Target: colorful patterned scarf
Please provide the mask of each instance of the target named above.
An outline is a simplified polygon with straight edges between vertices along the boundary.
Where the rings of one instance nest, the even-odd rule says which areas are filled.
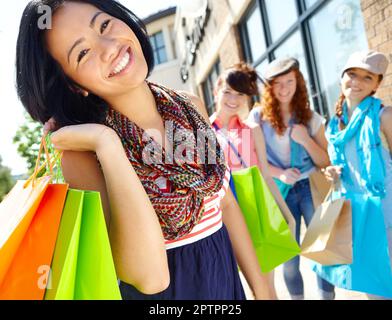
[[[105,124],[114,129],[121,139],[128,158],[139,177],[157,214],[166,240],[176,240],[190,233],[194,226],[198,224],[204,213],[203,201],[205,197],[214,195],[222,188],[226,167],[223,154],[217,141],[216,135],[188,98],[176,92],[153,83],[147,83],[155,98],[158,110],[165,124],[166,135],[172,146],[174,152],[163,150],[161,146],[142,129],[123,115],[113,109],[109,110]],[[172,185],[172,192],[168,194],[161,191],[150,173],[158,174],[168,179]],[[195,152],[186,152],[191,150]]]

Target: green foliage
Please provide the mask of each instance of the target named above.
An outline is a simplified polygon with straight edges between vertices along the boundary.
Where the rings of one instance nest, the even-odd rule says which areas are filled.
[[[33,174],[36,164],[43,132],[43,126],[39,123],[35,122],[28,114],[25,114],[26,122],[21,126],[20,126],[15,135],[13,141],[18,146],[17,150],[20,156],[25,159],[28,165],[28,176]],[[53,181],[60,183],[62,183],[64,180],[61,170],[60,158],[55,158],[58,160],[53,163]],[[54,160],[55,151],[51,143],[49,135],[46,138],[46,142],[51,159]],[[42,151],[40,162],[40,164],[44,163],[47,160],[44,151]],[[49,172],[49,167],[46,166],[45,170],[40,171],[37,177],[39,177]]]
[[[20,156],[25,159],[28,165],[29,173],[31,174],[35,167],[36,160],[38,156],[39,148],[42,135],[42,125],[36,122],[29,116],[26,113],[25,116],[26,122],[20,126],[15,135],[13,141],[13,143],[17,145],[17,150]]]
[[[0,201],[2,201],[5,196],[11,190],[15,183],[11,175],[11,173],[10,169],[2,165],[2,159],[0,155]]]

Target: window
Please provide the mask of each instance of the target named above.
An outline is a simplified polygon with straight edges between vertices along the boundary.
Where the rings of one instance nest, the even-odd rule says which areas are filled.
[[[251,62],[256,62],[263,54],[266,50],[266,43],[264,35],[264,29],[262,24],[261,13],[257,5],[250,14],[246,20],[245,25],[245,31],[249,46],[249,53]]]
[[[168,61],[166,49],[163,32],[161,31],[157,33],[156,33],[150,37],[151,42],[154,53],[154,58],[156,65],[162,64]]]
[[[207,77],[206,81],[202,85],[205,104],[209,115],[210,117],[215,111],[214,95],[213,93],[215,84],[221,72],[221,67],[219,59],[214,65],[210,73]]]
[[[367,49],[368,45],[363,20],[360,1],[346,0],[253,0],[239,25],[246,60],[254,66],[261,75],[267,63],[277,58],[288,56],[294,56],[299,60],[308,88],[312,108],[328,118],[333,112],[334,106],[339,94],[339,89],[340,72],[349,55],[354,51]]]
[[[318,2],[320,0],[305,0],[306,6],[307,8],[311,8],[314,4]]]
[[[272,38],[272,41],[276,41],[297,21],[298,17],[296,5],[296,0],[265,0],[266,7],[268,16],[270,30]]]
[[[333,0],[322,10],[315,15],[310,21],[311,36],[313,41],[315,55],[318,73],[322,87],[322,95],[324,99],[330,115],[334,113],[334,107],[340,93],[340,73],[349,56],[355,51],[362,50],[366,50],[368,47],[362,16],[361,8],[359,2],[347,0]],[[325,30],[331,30],[331,32],[325,32]]]

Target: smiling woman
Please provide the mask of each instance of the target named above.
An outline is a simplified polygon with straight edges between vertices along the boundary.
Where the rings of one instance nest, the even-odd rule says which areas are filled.
[[[258,265],[257,258],[239,208],[228,188],[228,172],[218,143],[208,121],[208,116],[199,112],[205,108],[199,99],[186,93],[177,92],[145,80],[153,66],[153,55],[148,36],[139,19],[130,11],[116,1],[108,0],[47,0],[29,2],[22,19],[17,49],[17,82],[19,95],[25,107],[34,119],[46,124],[46,129],[54,131],[51,140],[57,149],[65,151],[62,161],[64,177],[72,188],[100,191],[117,273],[121,283],[120,288],[124,299],[245,299],[239,276],[236,258],[256,298],[269,298],[268,290]],[[181,149],[183,141],[172,141],[166,133],[170,129],[174,130],[174,135],[188,132],[186,144],[194,150],[198,148],[204,150],[187,161],[176,158],[165,164],[160,160],[146,161],[145,154],[149,154],[152,146],[163,154],[172,146]],[[53,13],[51,30],[43,30],[37,27],[39,5],[49,5]],[[208,133],[201,147],[197,137],[199,132]]]
[[[63,16],[55,14],[52,18],[52,24],[55,28],[48,30],[39,28],[38,22],[41,17],[38,8],[44,5],[50,4],[53,14],[59,9],[64,10],[63,1],[31,2],[26,8],[20,28],[17,47],[17,51],[23,53],[17,55],[17,73],[18,93],[23,103],[34,119],[44,123],[54,116],[59,126],[83,123],[102,123],[104,119],[104,110],[108,108],[108,103],[101,94],[112,90],[104,87],[109,83],[91,81],[91,77],[97,76],[103,81],[107,80],[117,66],[106,65],[105,69],[96,67],[97,55],[93,47],[98,34],[108,34],[127,38],[120,34],[125,31],[133,36],[131,43],[135,45],[134,51],[144,58],[137,64],[138,68],[146,68],[145,75],[141,74],[142,78],[152,71],[154,65],[153,54],[148,38],[140,20],[131,11],[119,4],[112,6],[107,1],[83,1],[87,4],[83,6],[75,1],[66,4],[70,7],[81,6],[83,10],[74,10],[74,23],[70,24]],[[118,43],[116,48],[107,42],[99,42],[100,46],[107,46],[111,52],[105,52],[109,59],[115,54],[122,60],[124,53],[118,51],[123,49],[131,51],[130,46],[126,47],[124,38],[122,44]],[[81,99],[79,95],[74,95],[75,91],[91,94],[89,99]],[[87,33],[81,37],[80,27],[86,28]],[[33,79],[23,75],[34,75]],[[46,39],[47,49],[43,44]],[[74,81],[78,75],[79,82]],[[84,88],[91,85],[90,90]],[[34,64],[29,63],[34,58]],[[90,2],[95,5],[87,5]],[[148,70],[145,66],[147,62]]]

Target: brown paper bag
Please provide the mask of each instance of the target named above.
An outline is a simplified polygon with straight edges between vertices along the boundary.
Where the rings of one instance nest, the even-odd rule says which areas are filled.
[[[331,182],[329,182],[326,178],[323,173],[320,172],[320,170],[317,170],[310,174],[309,178],[311,191],[314,207],[315,208],[316,208],[321,205],[326,198],[332,186]]]
[[[352,214],[350,201],[343,198],[337,200],[324,202],[318,207],[307,230],[301,246],[301,255],[302,255],[323,265],[352,264]]]

